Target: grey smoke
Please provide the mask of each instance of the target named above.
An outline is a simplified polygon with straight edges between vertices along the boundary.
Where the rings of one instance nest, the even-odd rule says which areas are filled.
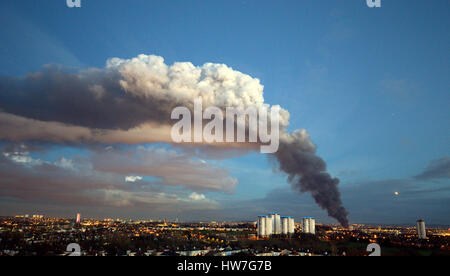
[[[344,227],[348,226],[348,213],[343,206],[341,199],[341,195],[338,188],[339,178],[332,178],[327,172],[326,164],[324,160],[316,155],[316,148],[312,143],[309,136],[305,130],[300,130],[291,134],[287,134],[285,138],[280,141],[280,146],[278,151],[275,155],[279,163],[280,169],[288,174],[290,183],[294,189],[302,193],[309,192],[317,203],[322,209],[326,210],[329,216],[334,218]]]
[[[8,113],[42,121],[55,121],[73,125],[101,129],[118,129],[127,130],[150,120],[159,122],[164,120],[169,121],[170,117],[170,105],[167,101],[148,98],[143,99],[125,92],[118,81],[120,77],[117,73],[108,71],[96,71],[92,70],[75,73],[68,72],[56,66],[47,66],[40,72],[22,78],[0,77],[0,109]]]

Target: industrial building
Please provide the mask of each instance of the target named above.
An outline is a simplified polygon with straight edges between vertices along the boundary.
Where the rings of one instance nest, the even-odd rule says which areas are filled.
[[[306,217],[302,219],[302,232],[305,233],[311,234],[315,234],[315,219],[311,217]]]
[[[424,220],[421,219],[417,221],[417,226],[416,224],[417,230],[417,234],[419,239],[425,239],[427,238],[426,233],[425,223]]]
[[[262,215],[258,217],[258,221],[257,225],[258,229],[258,237],[269,237],[273,235],[289,235],[295,233],[295,223],[293,217],[284,217],[286,216],[281,217],[279,213],[272,213],[268,215]]]

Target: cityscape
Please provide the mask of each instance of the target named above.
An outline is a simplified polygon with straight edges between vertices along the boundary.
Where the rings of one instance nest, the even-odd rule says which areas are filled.
[[[265,216],[260,216],[257,221],[243,222],[182,222],[176,221],[101,219],[82,219],[79,213],[72,219],[52,218],[41,215],[24,215],[0,218],[0,256],[67,256],[74,253],[67,247],[72,244],[80,245],[79,256],[222,256],[247,257],[256,256],[261,257],[290,256],[368,256],[371,252],[367,250],[367,245],[375,243],[381,246],[380,256],[450,256],[450,228],[438,227],[426,227],[424,220],[418,220],[415,226],[384,226],[353,224],[346,228],[339,225],[328,225],[317,223],[314,218],[306,217],[295,223],[292,217],[281,217],[276,213]]]

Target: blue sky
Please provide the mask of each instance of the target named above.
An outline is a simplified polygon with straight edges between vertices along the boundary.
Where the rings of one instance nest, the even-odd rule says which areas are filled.
[[[305,128],[318,148],[318,153],[327,163],[330,174],[340,178],[344,205],[350,211],[350,222],[411,223],[421,217],[435,224],[450,224],[450,194],[448,177],[417,181],[412,179],[426,170],[432,161],[448,157],[450,146],[450,80],[450,30],[450,3],[446,0],[418,1],[382,0],[382,8],[369,9],[363,0],[339,1],[174,1],[118,1],[82,0],[82,8],[67,8],[64,0],[40,1],[6,1],[0,2],[0,75],[21,76],[40,70],[44,64],[56,64],[76,68],[103,67],[110,57],[131,58],[141,54],[152,54],[164,57],[166,65],[178,61],[189,61],[198,66],[207,62],[222,63],[260,80],[264,87],[265,102],[280,105],[291,113],[290,130]],[[167,216],[180,216],[186,219],[207,219],[212,218],[249,219],[258,212],[279,211],[298,218],[313,215],[323,222],[334,222],[312,202],[308,193],[292,199],[292,205],[275,204],[283,197],[269,197],[274,194],[298,194],[290,189],[285,175],[275,172],[271,163],[262,154],[250,154],[229,159],[209,161],[218,167],[226,169],[239,182],[233,194],[203,192],[222,206],[210,213],[192,212],[167,212]],[[50,146],[46,152],[32,152],[33,158],[54,161],[62,157],[89,156],[89,150],[73,146]],[[386,191],[373,199],[377,208],[362,208],[356,197],[375,188]],[[28,205],[14,200],[2,203],[11,211],[33,212]],[[256,211],[243,212],[241,218],[226,206],[231,203],[238,206],[257,205]],[[410,191],[445,189],[418,196],[407,196]],[[418,201],[424,207],[411,215],[409,211]],[[136,212],[119,215],[141,217],[146,215]],[[389,213],[381,208],[392,205],[396,211]],[[393,198],[393,190],[399,190],[401,198]],[[57,213],[42,205],[41,210]],[[106,212],[97,215],[113,216]]]

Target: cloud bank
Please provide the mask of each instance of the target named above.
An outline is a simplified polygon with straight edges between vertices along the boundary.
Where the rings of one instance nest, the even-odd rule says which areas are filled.
[[[179,182],[173,182],[173,189],[167,189],[165,183],[159,179],[147,180],[139,176],[125,176],[119,173],[96,170],[94,166],[89,159],[82,157],[71,159],[61,158],[53,162],[45,161],[31,157],[29,152],[23,149],[23,151],[5,152],[0,156],[0,196],[8,198],[14,198],[36,203],[57,204],[67,206],[92,206],[97,208],[116,207],[126,207],[132,209],[146,210],[150,208],[154,211],[159,210],[175,212],[180,209],[188,211],[203,209],[215,209],[219,207],[218,203],[197,191],[207,191],[209,187],[204,189],[198,186],[189,186],[193,183]],[[205,177],[211,179],[209,185],[215,187],[216,191],[227,192],[232,187],[224,186],[224,181],[219,181],[215,186],[214,175],[221,169],[217,168],[208,174],[198,175],[190,179],[195,182],[195,177],[201,180]],[[167,152],[160,152],[161,153],[153,159],[164,158],[168,163],[174,156]],[[161,172],[157,175],[161,178],[171,177],[170,172]],[[186,168],[196,169],[194,164],[185,164]],[[183,190],[177,189],[177,185],[183,186]],[[189,194],[185,191],[196,191]],[[236,185],[232,180],[231,185]],[[149,156],[146,160],[152,160]],[[152,163],[158,163],[155,159]],[[219,191],[222,187],[225,191]]]
[[[147,148],[140,146],[132,150],[110,150],[96,151],[92,153],[91,158],[92,165],[95,170],[107,173],[112,173],[124,175],[140,175],[138,176],[126,176],[130,182],[135,182],[142,179],[142,176],[150,176],[160,178],[162,184],[172,186],[182,186],[199,191],[206,190],[213,191],[232,192],[238,183],[237,179],[230,177],[227,170],[213,166],[200,160],[196,160],[185,154],[181,154],[173,150],[169,150],[161,148]]]

